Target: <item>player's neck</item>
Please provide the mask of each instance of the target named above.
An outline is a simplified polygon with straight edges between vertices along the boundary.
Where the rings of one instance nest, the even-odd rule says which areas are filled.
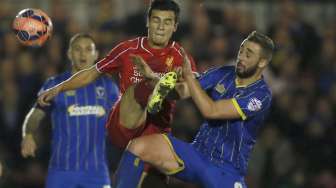
[[[249,85],[261,79],[262,77],[262,75],[260,74],[256,74],[248,78],[240,78],[238,75],[235,80],[236,86],[240,87],[244,87]]]
[[[149,37],[147,41],[149,47],[155,49],[161,49],[165,48],[168,44],[169,41],[167,42],[163,45],[158,45],[154,43],[152,42],[154,41],[149,40]]]

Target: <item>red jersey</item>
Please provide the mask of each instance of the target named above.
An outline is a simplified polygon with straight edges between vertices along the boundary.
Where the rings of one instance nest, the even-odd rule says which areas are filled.
[[[165,48],[157,49],[150,48],[148,44],[147,37],[139,37],[134,39],[122,42],[110,51],[110,53],[103,59],[96,64],[96,67],[99,72],[108,73],[118,73],[119,77],[119,86],[122,94],[130,85],[142,82],[143,77],[136,67],[133,63],[130,56],[132,54],[141,56],[154,72],[160,77],[164,75],[164,74],[173,70],[177,67],[181,67],[183,63],[183,57],[180,51],[181,46],[175,42],[170,42]],[[160,129],[165,129],[169,127],[172,121],[172,118],[175,107],[175,102],[164,100],[162,105],[162,109],[159,113],[154,115],[148,114],[146,126],[154,125],[156,127],[160,127]],[[195,70],[195,64],[191,57],[189,56],[191,60],[193,70]]]
[[[134,39],[122,42],[112,49],[107,56],[96,64],[96,67],[99,72],[106,73],[118,73],[119,77],[119,85],[121,93],[124,93],[127,88],[131,85],[140,82],[143,78],[139,71],[137,70],[135,65],[131,62],[130,54],[139,55],[143,58],[154,72],[161,76],[177,67],[181,67],[183,63],[183,57],[180,52],[181,46],[177,43],[173,41],[168,44],[165,48],[159,49],[150,48],[148,44],[147,37],[139,37]],[[196,70],[194,60],[189,56],[191,60],[193,70]]]

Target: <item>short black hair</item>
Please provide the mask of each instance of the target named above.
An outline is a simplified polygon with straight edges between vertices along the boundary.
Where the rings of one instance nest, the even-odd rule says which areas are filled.
[[[259,32],[255,31],[254,31],[250,33],[246,39],[248,41],[250,41],[256,43],[261,46],[262,50],[262,54],[264,58],[265,58],[269,61],[271,61],[273,55],[274,47],[274,42],[267,36]]]
[[[81,38],[85,38],[90,39],[95,45],[96,43],[94,39],[90,34],[86,33],[78,33],[74,35],[70,40],[69,44],[69,48],[73,47],[72,46],[77,40]]]
[[[152,11],[155,10],[172,11],[174,12],[175,16],[175,22],[177,23],[179,20],[180,8],[178,4],[175,1],[171,0],[152,0],[152,1],[148,10],[148,11],[147,15],[149,19],[152,14]]]

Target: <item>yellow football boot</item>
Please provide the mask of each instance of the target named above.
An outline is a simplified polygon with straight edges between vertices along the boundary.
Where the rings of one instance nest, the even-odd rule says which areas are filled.
[[[177,74],[174,72],[168,72],[162,77],[156,85],[150,98],[147,105],[147,111],[152,114],[154,114],[160,111],[161,110],[161,106],[163,101],[168,94],[175,86],[177,79]]]

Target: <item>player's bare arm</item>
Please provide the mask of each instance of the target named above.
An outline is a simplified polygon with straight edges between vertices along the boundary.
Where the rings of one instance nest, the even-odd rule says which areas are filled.
[[[67,80],[49,89],[44,92],[38,97],[38,101],[39,105],[43,106],[47,106],[50,105],[50,101],[57,95],[61,92],[65,91],[72,90],[82,87],[90,83],[95,80],[99,77],[101,73],[96,69],[95,65],[94,65],[90,67],[90,68],[82,70],[75,74]]]
[[[33,157],[35,156],[36,144],[34,138],[34,134],[40,123],[43,119],[45,117],[45,113],[43,110],[36,108],[32,108],[25,118],[22,129],[22,133],[21,152],[22,156],[25,157],[31,156]]]
[[[191,65],[190,61],[188,57],[185,53],[183,49],[182,51],[184,58],[183,66],[182,73],[183,71],[183,76],[189,88],[189,92],[193,100],[200,111],[205,118],[212,119],[233,119],[240,118],[240,115],[236,109],[231,99],[224,99],[216,101],[212,100],[207,94],[201,87],[199,83],[194,77],[191,67]]]

